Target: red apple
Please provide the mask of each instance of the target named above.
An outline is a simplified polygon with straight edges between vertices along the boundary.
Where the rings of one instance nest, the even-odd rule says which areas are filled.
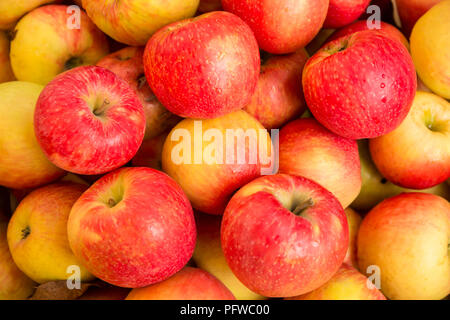
[[[289,121],[302,115],[306,109],[306,105],[301,87],[301,76],[304,65],[309,57],[306,50],[302,49],[297,52],[289,55],[279,56],[270,56],[263,61],[257,87],[250,103],[243,109],[260,121],[263,126],[268,129],[279,128]]]
[[[82,195],[74,205],[71,211],[68,223],[68,236],[70,245],[74,253],[91,272],[101,279],[113,285],[132,288],[143,287],[166,279],[184,267],[193,254],[196,238],[196,230],[192,208],[186,196],[176,182],[161,172],[148,168],[123,168],[115,171],[103,177]]]
[[[99,66],[108,69],[127,82],[130,86],[137,94],[146,114],[146,128],[144,140],[153,138],[161,134],[166,130],[170,129],[179,121],[178,117],[170,113],[157,99],[150,88],[145,77],[144,71],[143,60],[144,48],[140,47],[127,47],[105,57],[96,64]]]
[[[214,118],[241,109],[249,103],[257,84],[260,67],[260,59],[257,42],[251,30],[241,19],[234,15],[226,12],[212,12],[198,17],[177,22],[166,27],[157,32],[148,42],[144,56],[145,73],[151,87],[158,98],[170,111],[183,117],[200,118]]]
[[[299,119],[288,124],[280,131],[279,150],[279,172],[283,173],[302,176],[312,180],[318,183],[334,194],[344,208],[350,205],[360,192],[361,186],[361,170],[357,144],[355,140],[351,140],[337,135],[325,128],[313,119]]]
[[[360,15],[364,13],[366,9],[370,2],[370,0],[330,0],[329,8],[326,19],[324,23],[324,28],[340,28],[349,24],[356,20]]]
[[[353,139],[374,138],[390,132],[400,125],[409,112],[416,91],[417,79],[412,59],[408,51],[403,44],[384,35],[378,31],[372,30],[358,32],[338,39],[329,43],[320,49],[306,64],[303,74],[303,88],[308,107],[314,116],[319,122],[330,130],[342,136]]]
[[[294,52],[301,48],[305,47],[317,34],[322,27],[326,17],[329,3],[329,0],[298,0],[296,1],[288,0],[266,1],[256,0],[222,0],[222,5],[224,9],[237,15],[247,22],[255,34],[257,40],[261,49],[276,54],[282,54]]]
[[[187,267],[182,270],[170,278],[164,281],[144,288],[140,288],[132,290],[125,300],[235,300],[234,296],[222,283],[209,273],[197,268]]]
[[[443,0],[396,0],[397,8],[403,29],[406,35],[410,35],[413,28],[418,19],[436,4]]]
[[[89,66],[76,68],[58,76],[47,85],[42,92],[37,102],[34,120],[36,136],[44,152],[50,160],[59,167],[71,172],[82,174],[101,174],[117,168],[127,163],[136,153],[143,139],[145,128],[145,116],[143,108],[135,92],[122,80],[112,72],[100,67]]]
[[[264,296],[273,297],[292,297],[309,292],[324,284],[336,273],[343,261],[348,247],[349,233],[347,221],[343,208],[331,193],[316,183],[303,177],[279,174],[259,178],[246,185],[237,192],[230,201],[224,214],[221,229],[221,237],[222,245],[227,262],[235,275],[251,290]]]
[[[356,32],[370,30],[366,20],[360,20],[362,21],[357,21],[333,33],[327,41],[328,42],[332,41],[344,36],[347,36]],[[403,43],[405,47],[409,49],[409,42],[405,37],[397,28],[390,24],[382,21],[380,21],[380,29],[377,29],[378,31],[391,38],[396,39]]]

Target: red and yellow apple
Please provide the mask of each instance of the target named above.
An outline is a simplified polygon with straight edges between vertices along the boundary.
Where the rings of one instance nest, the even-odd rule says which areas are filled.
[[[24,15],[30,11],[42,5],[51,3],[57,1],[53,0],[16,0],[12,1],[0,1],[0,30],[8,30],[14,27],[15,23]]]
[[[164,280],[182,269],[191,257],[195,247],[196,231],[192,208],[186,196],[176,182],[162,172],[148,168],[122,168],[102,177],[79,198],[72,208],[67,226],[69,242],[74,254],[95,276],[115,286],[134,288],[143,287]]]
[[[257,119],[265,128],[270,129],[279,128],[289,121],[302,115],[306,109],[306,105],[301,87],[302,87],[301,78],[303,68],[306,62],[309,57],[306,50],[302,49],[297,52],[289,55],[277,56],[270,56],[266,59],[263,59],[258,84],[254,93],[251,102],[243,109]]]
[[[341,28],[349,24],[358,19],[359,16],[364,13],[371,0],[330,0],[329,6],[326,19],[324,23],[324,28]]]
[[[371,30],[358,32],[332,41],[323,47],[307,63],[303,72],[303,88],[307,104],[314,117],[323,125],[337,134],[352,139],[374,138],[385,134],[393,130],[400,125],[408,113],[415,95],[417,79],[413,63],[408,51],[403,44],[386,36],[378,31]]]
[[[283,173],[302,176],[312,180],[316,182],[334,194],[344,208],[350,205],[354,199],[358,196],[361,188],[361,172],[358,148],[356,141],[339,136],[330,131],[321,125],[314,119],[298,119],[284,126],[280,132],[279,149],[279,172]]]
[[[426,299],[442,299],[450,293],[450,259],[448,247],[450,236],[450,203],[444,199],[434,195],[419,193],[405,193],[385,200],[370,211],[368,215],[364,218],[359,230],[357,244],[358,260],[361,272],[365,273],[371,265],[379,268],[382,292],[390,299],[404,300],[409,299],[419,300]]]
[[[85,66],[76,68],[59,75],[46,86],[37,101],[34,122],[36,136],[42,149],[50,160],[59,167],[74,173],[95,175],[105,173],[122,166],[131,160],[138,150],[143,140],[145,128],[145,116],[143,108],[134,90],[123,80],[107,69],[93,66]]]
[[[261,49],[274,54],[284,54],[294,52],[306,46],[317,34],[322,27],[326,17],[330,0],[299,0],[295,1],[289,0],[265,1],[255,0],[222,0],[222,5],[225,10],[233,13],[239,16],[250,26],[254,33]]]
[[[2,116],[0,118],[0,142],[2,153],[0,160],[0,185],[15,189],[33,188],[54,181],[65,173],[48,161],[37,142],[33,127],[33,117],[35,110],[35,104],[43,88],[41,85],[24,82],[7,82],[0,85],[0,112]]]
[[[349,234],[347,219],[340,203],[331,193],[316,183],[303,177],[283,174],[278,174],[259,178],[242,187],[231,199],[224,213],[221,228],[221,242],[228,265],[239,280],[251,290],[266,297],[289,297],[304,294],[316,289],[328,281],[337,271],[343,262],[348,248]]]
[[[166,108],[179,116],[193,118],[215,118],[243,108],[249,103],[257,85],[260,68],[260,57],[256,40],[250,28],[238,17],[228,12],[218,11],[174,23],[158,31],[149,41],[145,49],[144,60],[145,73],[150,86],[157,97]]]
[[[67,223],[72,206],[86,189],[85,185],[70,183],[56,183],[35,190],[22,200],[13,215],[9,223],[7,233],[8,242],[11,254],[17,266],[29,277],[39,283],[68,279],[73,274],[68,267],[75,266],[79,268],[81,281],[88,281],[94,278],[73,254],[69,246],[67,234]]]
[[[21,19],[14,29],[14,38],[11,42],[10,56],[12,68],[17,79],[23,81],[27,81],[45,85],[60,73],[78,66],[94,64],[108,53],[108,44],[106,38],[89,19],[85,12],[80,10],[80,25],[69,29],[70,16],[67,12],[68,6],[62,5],[48,5],[33,10]]]
[[[11,67],[9,54],[10,50],[10,42],[8,38],[6,33],[2,31],[0,31],[0,83],[11,81],[13,81],[15,78]]]

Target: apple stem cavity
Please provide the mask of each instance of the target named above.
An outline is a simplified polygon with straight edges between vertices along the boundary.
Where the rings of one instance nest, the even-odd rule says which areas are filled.
[[[108,99],[104,99],[101,103],[97,103],[93,110],[93,114],[96,116],[100,117],[103,116],[110,104],[110,102]]]
[[[304,201],[297,205],[293,211],[292,211],[295,215],[299,216],[307,209],[313,206],[314,206],[314,202],[310,197],[308,200]]]
[[[66,61],[64,65],[64,71],[67,71],[74,68],[82,65],[83,63],[82,59],[79,57],[72,57]]]
[[[22,238],[23,240],[27,238],[31,232],[31,230],[29,226],[25,227],[25,228],[21,230],[22,234]]]

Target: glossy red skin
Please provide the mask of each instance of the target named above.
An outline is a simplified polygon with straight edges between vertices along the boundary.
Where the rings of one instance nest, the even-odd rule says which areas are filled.
[[[88,175],[105,173],[124,165],[135,155],[144,137],[145,125],[145,116],[143,108],[135,92],[122,80],[109,70],[100,67],[89,66],[72,69],[58,76],[47,85],[42,92],[37,102],[34,120],[36,137],[45,154],[55,165],[69,172]],[[100,98],[107,99],[110,105],[101,119],[93,113],[92,108],[86,100]]]
[[[222,5],[225,10],[233,13],[239,16],[250,26],[253,31],[261,49],[274,54],[284,54],[294,52],[301,48],[305,47],[317,34],[321,28],[325,20],[329,4],[329,0],[280,0],[274,1],[252,0],[222,0]]]
[[[127,296],[126,300],[235,300],[235,298],[228,288],[212,275],[205,271],[198,268],[187,267],[182,270],[170,278],[164,281],[145,288],[135,289]]]
[[[144,70],[143,61],[144,47],[126,47],[105,57],[98,62],[97,66],[105,68],[113,72],[122,79],[126,81],[131,88],[136,92],[142,105],[143,105],[146,117],[146,128],[144,141],[155,137],[167,130],[172,128],[180,119],[168,111],[158,100],[152,91],[146,80]]]
[[[314,290],[329,280],[342,264],[348,247],[348,224],[343,208],[331,193],[319,185],[303,177],[280,174],[258,178],[244,187],[236,193],[227,206],[222,222],[221,231],[222,246],[227,262],[235,275],[252,291],[268,297],[288,297],[302,294]],[[310,196],[315,203],[301,216],[297,216],[284,207],[272,193],[286,192],[288,196],[294,197],[295,193]]]
[[[279,128],[289,121],[302,115],[306,109],[306,104],[301,87],[301,77],[304,65],[309,57],[306,51],[302,49],[295,53],[288,55],[269,57],[262,65],[257,87],[250,103],[243,109],[256,118],[267,129]]]
[[[279,143],[279,172],[289,174],[302,176],[312,180],[318,183],[334,194],[344,208],[350,205],[360,192],[361,186],[361,169],[357,141],[338,136],[321,125],[314,119],[310,118],[294,120],[282,128],[280,132]]]
[[[327,41],[328,42],[335,40],[341,37],[350,35],[356,32],[369,30],[366,19],[365,20],[357,21],[347,26],[346,26],[332,34]],[[397,28],[392,25],[382,21],[380,21],[380,29],[376,29],[381,32],[388,37],[399,40],[401,42],[405,45],[405,47],[409,49],[409,42],[405,37]]]
[[[358,32],[331,42],[319,50],[306,64],[303,74],[303,88],[308,107],[316,119],[327,128],[339,135],[352,139],[374,138],[385,134],[395,129],[404,119],[410,110],[415,94],[417,86],[417,79],[413,62],[408,50],[398,41],[392,39],[375,30]],[[328,51],[337,51],[346,44],[348,44],[345,50],[332,54]]]
[[[238,16],[221,11],[204,14],[196,18],[180,21],[163,28],[152,37],[147,44],[144,56],[144,64],[146,77],[153,91],[165,107],[179,116],[193,118],[214,118],[241,109],[249,103],[257,84],[260,67],[260,59],[258,46],[255,37],[250,29]]]
[[[191,257],[195,246],[196,230],[192,208],[186,196],[176,182],[165,174],[151,168],[123,168],[104,176],[81,196],[72,209],[68,223],[68,232],[69,242],[73,252],[88,269],[99,278],[116,286],[134,288],[143,287],[166,279],[184,267]],[[102,199],[115,184],[123,184],[123,198],[113,209],[106,205]]]
[[[340,28],[349,24],[356,20],[360,15],[364,13],[366,9],[370,2],[370,0],[330,0],[329,8],[326,19],[324,23],[324,28],[329,28],[333,29]]]

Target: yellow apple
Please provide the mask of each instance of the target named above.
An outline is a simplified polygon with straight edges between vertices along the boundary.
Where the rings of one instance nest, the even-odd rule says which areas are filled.
[[[12,68],[17,79],[42,84],[46,84],[57,75],[62,72],[78,66],[94,64],[108,53],[108,43],[105,36],[92,22],[84,12],[80,11],[78,27],[76,13],[69,14],[65,5],[47,5],[33,10],[19,21],[14,30],[15,36],[11,43],[10,55]]]
[[[350,208],[346,208],[345,211],[347,218],[349,229],[349,245],[347,253],[345,258],[344,263],[354,267],[354,268],[358,268],[357,257],[357,253],[356,246],[357,236],[362,219],[360,215],[356,212]]]
[[[93,279],[92,275],[83,267],[73,254],[69,246],[67,231],[67,222],[71,208],[76,201],[88,187],[84,185],[64,182],[49,185],[35,190],[22,200],[13,215],[8,225],[7,236],[9,247],[13,258],[16,264],[25,274],[38,283],[68,279],[78,267],[81,282]],[[75,265],[74,269],[68,268]]]
[[[36,139],[33,126],[33,120],[35,104],[43,87],[36,84],[16,81],[0,84],[0,148],[1,152],[0,163],[0,185],[15,189],[21,189],[37,187],[55,180],[63,175],[63,171],[55,166],[46,158],[39,145]]]
[[[196,265],[202,269],[207,271],[213,275],[218,279],[232,292],[236,299],[241,300],[260,300],[266,298],[253,292],[246,287],[238,280],[229,267],[227,263],[221,247],[220,233],[221,217],[203,214],[196,214],[197,232],[197,241],[195,250],[193,256]]]
[[[450,4],[450,0],[446,0],[440,2],[434,6],[419,19],[412,30],[410,41],[411,47],[411,52],[418,74],[426,86],[443,98],[450,99]]]
[[[141,46],[146,44],[151,35],[164,26],[168,24],[194,16],[199,5],[199,0],[125,0],[121,1],[111,0],[100,1],[96,0],[82,0],[82,4],[88,15],[101,30],[117,41],[130,45],[137,46]]]
[[[1,31],[0,32],[0,83],[14,80],[14,74],[13,74],[10,62],[9,54],[10,44],[9,40],[5,32]]]
[[[56,1],[54,0],[16,0],[10,1],[4,0],[0,2],[0,30],[7,30],[13,27],[16,22],[26,13],[41,5],[51,3]]]

